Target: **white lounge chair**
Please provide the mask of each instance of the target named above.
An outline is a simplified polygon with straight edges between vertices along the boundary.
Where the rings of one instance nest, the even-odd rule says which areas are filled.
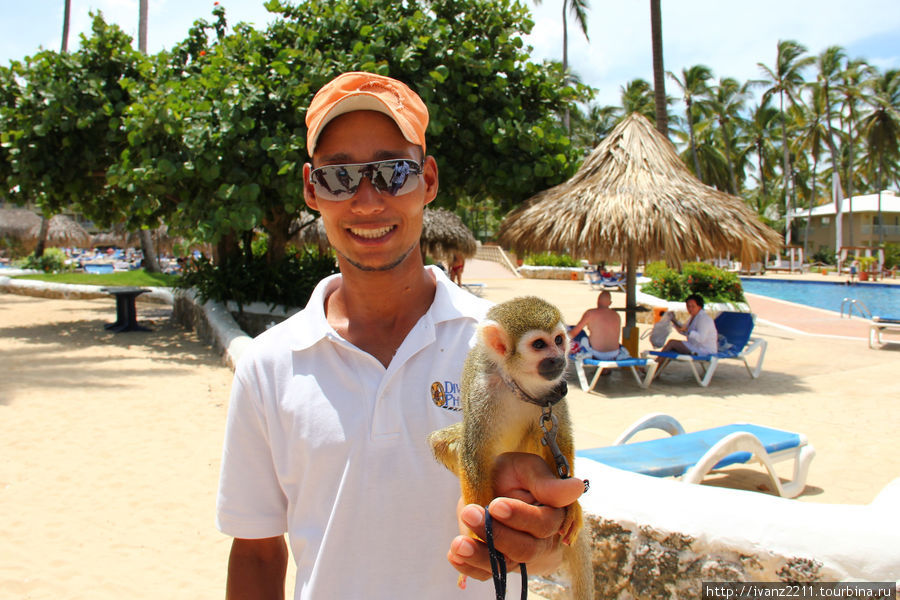
[[[604,369],[625,368],[631,372],[640,387],[646,389],[652,381],[658,366],[656,362],[645,358],[631,358],[616,360],[600,360],[592,358],[587,353],[579,351],[581,346],[587,345],[587,335],[582,331],[573,341],[573,351],[570,357],[582,390],[588,392],[594,389],[600,378]],[[588,382],[585,370],[586,366],[595,369],[592,379]],[[639,369],[644,369],[643,375]]]
[[[728,425],[687,433],[678,421],[669,415],[656,413],[640,419],[630,427],[610,446],[577,451],[576,455],[620,469],[657,477],[678,477],[686,483],[700,483],[709,472],[734,464],[741,464],[755,460],[766,468],[776,492],[783,497],[794,498],[803,491],[810,464],[816,453],[804,434],[744,423]],[[641,442],[627,443],[636,433],[648,429],[658,429],[670,433],[670,437]],[[794,459],[793,477],[789,482],[783,484],[774,469],[773,463]]]
[[[876,348],[876,341],[879,346],[886,344],[900,344],[900,340],[885,340],[881,337],[883,332],[900,333],[900,318],[894,317],[886,317],[874,316],[871,320],[869,335],[869,348]]]

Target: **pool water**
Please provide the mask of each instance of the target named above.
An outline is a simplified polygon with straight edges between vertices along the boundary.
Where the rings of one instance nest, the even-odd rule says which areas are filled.
[[[900,286],[875,283],[860,283],[848,285],[842,283],[775,280],[742,277],[741,282],[745,292],[833,311],[840,314],[842,301],[846,298],[854,299],[866,305],[873,316],[900,316]],[[854,315],[860,314],[854,308]]]

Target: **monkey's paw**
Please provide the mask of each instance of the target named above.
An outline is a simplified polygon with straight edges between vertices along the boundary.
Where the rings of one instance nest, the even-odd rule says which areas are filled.
[[[563,543],[567,545],[572,545],[576,540],[583,525],[583,513],[580,505],[577,501],[566,508],[566,514],[562,525],[559,531]]]

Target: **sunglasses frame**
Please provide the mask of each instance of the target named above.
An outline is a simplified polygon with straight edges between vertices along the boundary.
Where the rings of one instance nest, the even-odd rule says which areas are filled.
[[[375,181],[375,174],[382,165],[388,165],[395,162],[394,169],[397,163],[406,163],[409,167],[409,171],[406,175],[405,185],[410,175],[421,176],[424,172],[425,159],[420,162],[411,158],[394,158],[364,163],[354,163],[325,165],[311,170],[309,176],[309,182],[314,188],[318,197],[330,202],[343,202],[352,198],[356,195],[363,179],[367,178],[374,188],[380,193],[385,193],[391,196],[396,196],[401,194],[392,193],[389,188],[384,188]],[[328,197],[331,193],[330,189],[323,194],[320,190],[320,185],[326,185],[318,182],[313,178],[315,174],[324,170],[338,168],[348,169],[355,168],[361,176],[359,181],[353,189],[348,191],[349,195],[342,199],[333,199]]]

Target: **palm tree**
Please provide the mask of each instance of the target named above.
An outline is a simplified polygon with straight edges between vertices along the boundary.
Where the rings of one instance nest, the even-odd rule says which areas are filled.
[[[785,210],[787,215],[790,195],[789,190],[791,169],[787,136],[787,123],[785,101],[786,97],[790,105],[796,104],[796,91],[803,83],[801,70],[813,62],[814,58],[810,56],[804,56],[806,49],[803,45],[791,40],[779,40],[777,48],[777,53],[774,68],[769,67],[762,63],[757,63],[771,86],[765,91],[764,96],[778,95],[779,101],[779,110],[781,117],[781,124]],[[785,243],[789,245],[791,240],[790,218],[788,214],[785,223]]]
[[[797,140],[797,152],[807,152],[812,160],[810,195],[808,202],[808,213],[804,233],[804,255],[809,255],[808,241],[812,210],[818,203],[816,199],[818,165],[822,150],[827,143],[829,132],[826,110],[827,101],[823,87],[817,82],[808,85],[810,92],[810,100],[807,106],[799,106],[795,114],[801,121],[798,125],[799,136]]]
[[[847,175],[845,181],[847,186],[848,210],[851,226],[849,230],[849,245],[854,246],[853,236],[852,217],[853,212],[852,201],[854,189],[854,147],[857,141],[855,127],[858,116],[857,110],[863,98],[864,78],[872,72],[871,67],[861,59],[848,61],[840,76],[840,83],[838,88],[843,104],[842,114],[847,116],[846,126],[847,144]]]
[[[735,166],[737,151],[735,147],[736,137],[732,125],[736,125],[740,128],[745,119],[740,115],[743,111],[745,102],[748,97],[747,86],[739,84],[735,78],[720,78],[718,85],[711,88],[710,93],[709,106],[717,121],[722,150],[728,171],[730,187],[728,191],[732,194],[737,195],[739,191],[739,183],[737,178]]]
[[[638,112],[652,121],[656,118],[655,111],[654,92],[649,83],[645,80],[639,78],[631,81],[621,88],[621,100],[623,111],[623,116],[626,117],[634,112]]]
[[[656,129],[668,138],[668,126],[667,99],[665,89],[665,73],[663,57],[662,32],[662,24],[660,0],[650,0],[651,26],[652,49],[654,81],[654,94],[656,121]]]
[[[144,269],[148,272],[161,272],[161,270],[150,230],[142,227],[138,232],[142,250],[143,258],[142,262]],[[138,48],[141,53],[147,55],[148,15],[148,0],[139,0],[139,17],[138,40]]]
[[[563,0],[562,5],[563,39],[563,46],[562,63],[563,71],[568,77],[568,18],[567,13],[571,13],[577,23],[581,29],[586,39],[589,41],[587,12],[589,8],[589,4],[588,0]],[[570,116],[568,106],[564,116],[564,123],[568,133],[570,130]],[[540,5],[543,0],[534,0],[535,5]]]
[[[772,98],[764,96],[761,103],[751,110],[750,118],[746,121],[745,141],[757,157],[757,175],[759,186],[757,195],[756,209],[758,214],[762,215],[771,202],[766,182],[775,174],[771,164],[777,161],[775,149],[771,140],[771,132],[779,116],[779,111],[770,104]]]
[[[709,95],[710,91],[707,82],[713,77],[710,68],[704,65],[696,65],[689,68],[683,68],[681,80],[671,72],[666,73],[679,87],[685,104],[689,143],[695,174],[702,182],[700,163],[698,158],[694,127],[695,120],[694,99],[697,98],[698,108],[702,108],[703,98]]]
[[[883,177],[888,160],[892,163],[896,172],[896,162],[900,156],[900,70],[889,70],[871,82],[872,94],[866,98],[874,109],[863,120],[861,124],[862,132],[868,148],[869,159],[877,166],[876,182],[878,193],[879,244],[883,246],[883,223],[881,211],[881,198]]]

